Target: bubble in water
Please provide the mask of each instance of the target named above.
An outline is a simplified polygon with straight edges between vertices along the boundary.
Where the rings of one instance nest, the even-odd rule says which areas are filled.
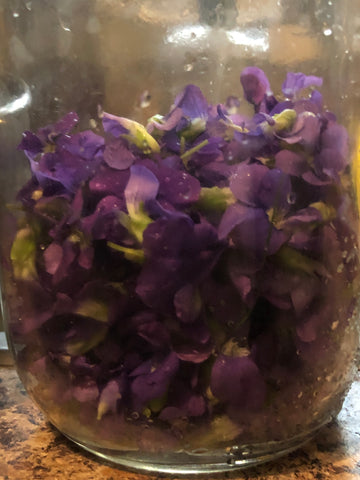
[[[323,30],[323,34],[326,36],[331,36],[332,34],[333,33],[331,28],[327,28]]]
[[[192,63],[189,63],[184,65],[184,70],[187,72],[191,72],[193,70],[194,66]]]
[[[13,17],[15,18],[17,18],[21,15],[17,12],[13,12]]]

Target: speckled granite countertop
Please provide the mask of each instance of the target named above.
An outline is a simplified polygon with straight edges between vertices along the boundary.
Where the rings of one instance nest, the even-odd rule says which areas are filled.
[[[146,475],[129,472],[101,462],[94,457],[81,450],[66,439],[48,423],[26,394],[13,367],[0,367],[0,480],[153,480],[167,477],[162,475]],[[315,439],[299,450],[277,461],[243,471],[236,471],[211,477],[218,479],[225,478],[235,480],[308,480],[312,479],[349,480],[360,480],[360,374],[348,395],[337,421],[324,428]]]

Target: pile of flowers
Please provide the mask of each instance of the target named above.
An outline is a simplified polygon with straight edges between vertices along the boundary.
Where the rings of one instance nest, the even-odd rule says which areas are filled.
[[[180,418],[195,422],[224,415],[239,425],[252,412],[264,411],[286,391],[287,400],[299,394],[297,383],[309,365],[316,365],[319,349],[330,344],[331,335],[351,316],[355,296],[343,287],[352,283],[357,267],[355,237],[348,218],[350,195],[346,180],[349,171],[348,132],[323,105],[320,77],[289,72],[282,86],[283,98],[276,98],[262,69],[248,66],[240,75],[245,99],[255,107],[252,119],[241,114],[241,100],[230,96],[224,104],[210,106],[198,86],[188,85],[176,98],[167,116],[154,115],[145,127],[135,121],[100,111],[103,129],[77,131],[78,116],[71,111],[58,122],[33,132],[25,131],[19,147],[29,159],[32,176],[17,195],[23,212],[11,250],[12,271],[22,303],[18,307],[18,319],[11,324],[12,335],[22,347],[18,355],[19,364],[37,378],[56,368],[60,377],[66,378],[67,389],[56,388],[56,378],[48,387],[55,402],[73,401],[92,406],[98,422],[111,415],[139,422],[155,422],[171,429]],[[346,310],[340,319],[337,314],[339,302]]]

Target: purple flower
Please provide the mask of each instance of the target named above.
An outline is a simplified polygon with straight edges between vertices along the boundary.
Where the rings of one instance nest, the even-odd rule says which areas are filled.
[[[175,170],[172,168],[163,166],[157,170],[157,177],[159,180],[159,197],[165,199],[173,205],[179,207],[186,206],[197,201],[199,197],[201,187],[198,179],[184,171],[179,170]]]
[[[209,108],[208,104],[199,87],[192,85],[187,85],[184,89],[176,98],[174,102],[175,107],[181,109],[184,116],[191,119],[200,118],[207,118]]]
[[[247,101],[257,106],[263,101],[265,97],[271,95],[271,91],[270,84],[264,72],[260,68],[256,67],[246,67],[242,72],[240,78],[241,83],[244,90],[244,95]]]
[[[96,207],[95,212],[91,215],[83,218],[81,221],[82,228],[90,238],[92,238],[96,240],[105,239],[109,241],[117,243],[129,238],[126,228],[119,222],[119,210],[123,210],[125,207],[125,201],[115,196],[109,195],[110,196],[103,197]]]
[[[104,160],[107,165],[112,168],[119,170],[124,170],[130,167],[134,163],[135,157],[126,144],[125,140],[115,138],[108,141],[105,147],[104,154]]]
[[[179,361],[175,353],[170,353],[164,358],[158,360],[157,364],[154,365],[150,363],[147,367],[146,372],[138,374],[135,372],[130,373],[131,385],[130,387],[133,400],[132,405],[135,411],[141,411],[150,402],[154,400],[161,399],[167,392],[170,383],[179,368]]]
[[[229,206],[223,216],[219,226],[219,239],[229,238],[236,248],[250,256],[252,262],[255,268],[259,268],[266,255],[274,254],[286,240],[287,236],[272,225],[263,209],[244,206],[239,204]]]
[[[156,140],[150,135],[144,126],[135,121],[123,117],[119,117],[105,112],[101,112],[101,116],[104,129],[105,132],[110,133],[116,138],[123,138],[136,147],[140,151],[144,153],[149,153],[153,152],[156,153],[160,151],[160,147]]]
[[[69,134],[78,122],[78,117],[76,113],[70,112],[56,123],[52,125],[39,129],[36,134],[28,131],[24,132],[22,140],[18,147],[20,149],[24,151],[30,160],[32,160],[39,154],[44,152],[48,148],[51,150],[59,137]]]
[[[159,219],[150,224],[144,232],[143,247],[146,261],[138,278],[136,291],[147,306],[164,311],[173,311],[175,294],[183,287],[189,283],[194,284],[207,276],[222,251],[223,245],[218,239],[216,230],[207,223],[196,225],[189,219],[185,217],[171,217]],[[158,294],[161,289],[162,295]]]
[[[263,405],[265,400],[266,386],[263,378],[260,373],[258,368],[251,358],[247,356],[241,357],[231,357],[224,355],[219,355],[216,360],[212,368],[210,384],[211,390],[214,396],[228,405],[247,410],[259,410]]]
[[[323,82],[322,78],[314,76],[307,76],[302,73],[295,73],[289,72],[282,86],[282,90],[285,96],[291,99],[297,95],[302,89],[312,86],[321,86]]]

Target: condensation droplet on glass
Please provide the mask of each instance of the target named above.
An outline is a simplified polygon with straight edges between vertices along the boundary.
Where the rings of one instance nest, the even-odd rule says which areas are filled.
[[[323,30],[324,37],[325,36],[331,36],[333,32],[331,28],[327,28]]]
[[[146,108],[150,106],[151,102],[151,96],[148,90],[145,90],[140,96],[140,108]]]
[[[287,202],[292,205],[295,204],[296,200],[296,194],[293,192],[292,192],[287,195]]]
[[[192,63],[189,63],[184,65],[184,70],[187,72],[189,72],[193,70],[194,66]]]
[[[140,414],[138,412],[134,411],[131,414],[131,419],[136,421],[137,420],[140,418]]]
[[[70,28],[67,19],[65,22],[63,19],[59,18],[59,21],[61,28],[67,32],[71,32],[71,29]]]

